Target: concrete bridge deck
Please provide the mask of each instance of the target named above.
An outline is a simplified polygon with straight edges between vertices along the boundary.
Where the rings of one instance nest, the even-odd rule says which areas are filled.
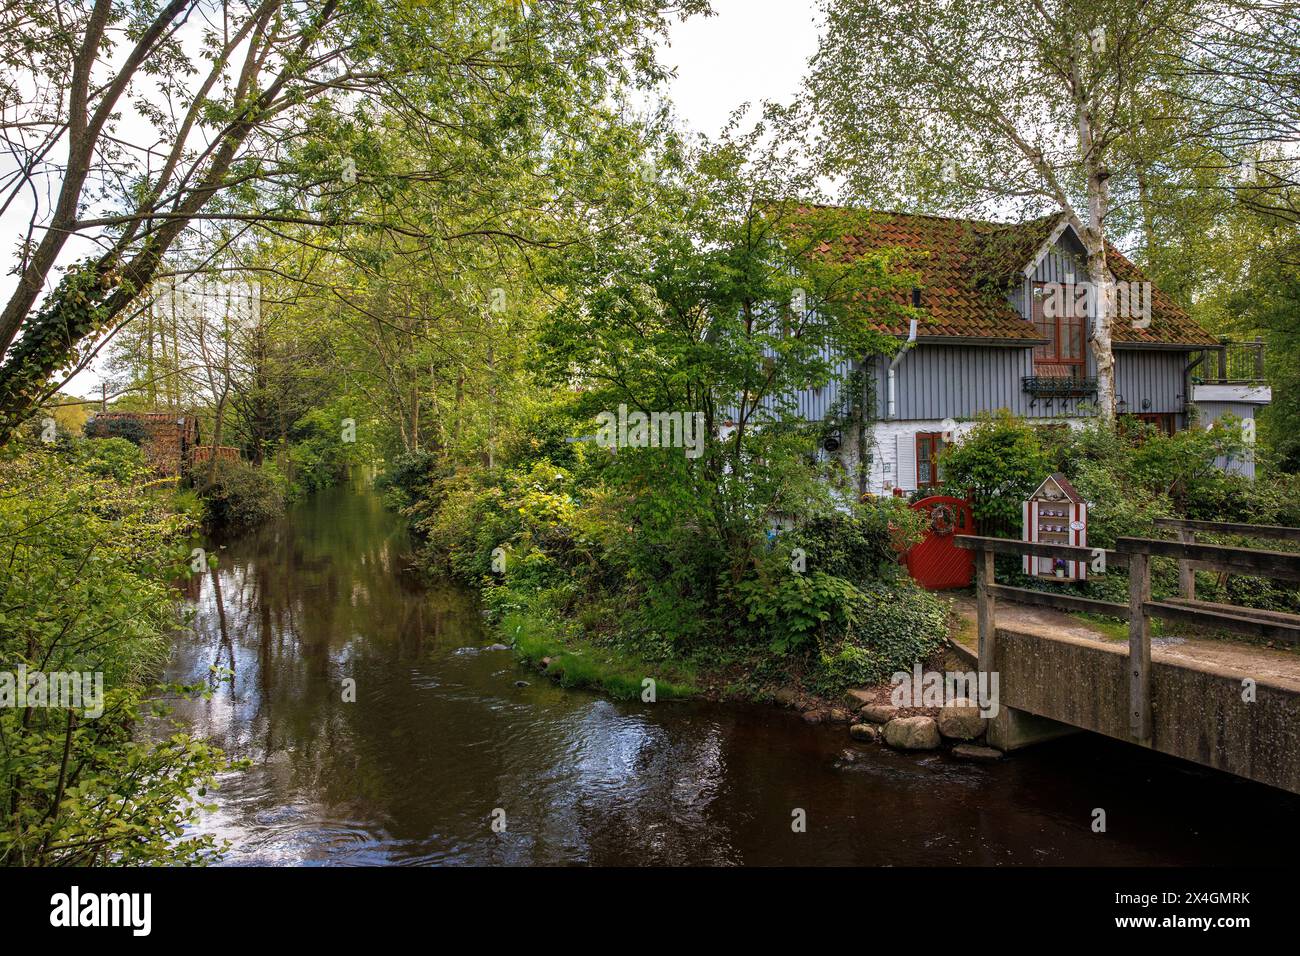
[[[1176,634],[1151,639],[1152,715],[1152,749],[1300,794],[1300,653],[1239,642],[1177,635],[1177,625],[1168,626]],[[1002,714],[990,724],[989,742],[1005,750],[1012,750],[1081,728],[1131,742],[1127,642],[1068,614],[1049,609],[998,602],[994,668],[999,673]],[[956,642],[973,657],[977,651],[975,628],[967,627]],[[977,615],[973,598],[958,596],[957,612],[973,623]]]

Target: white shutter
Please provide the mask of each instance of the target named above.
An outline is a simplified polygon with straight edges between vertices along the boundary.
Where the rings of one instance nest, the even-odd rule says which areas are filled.
[[[896,435],[897,448],[896,461],[896,486],[908,492],[915,491],[917,487],[916,448],[916,433],[908,432]]]

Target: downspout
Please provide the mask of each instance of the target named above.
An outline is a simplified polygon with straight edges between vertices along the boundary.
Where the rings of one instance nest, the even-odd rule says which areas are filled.
[[[1183,416],[1186,428],[1192,428],[1194,416],[1199,421],[1199,410],[1195,406],[1193,400],[1194,386],[1192,380],[1193,374],[1198,367],[1205,361],[1207,353],[1202,350],[1196,359],[1185,366],[1183,374],[1184,399],[1183,410]]]
[[[887,372],[887,417],[893,420],[896,416],[896,368],[911,348],[915,345],[917,337],[918,323],[916,319],[911,319],[908,338],[899,351],[891,360]]]

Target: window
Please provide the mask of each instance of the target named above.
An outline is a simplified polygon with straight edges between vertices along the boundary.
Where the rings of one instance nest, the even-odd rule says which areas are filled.
[[[1177,431],[1175,414],[1171,413],[1136,413],[1120,416],[1124,419],[1140,421],[1155,428],[1155,433],[1169,437]]]
[[[944,445],[942,433],[936,432],[923,432],[916,434],[917,477],[917,487],[936,487],[942,484],[942,475],[940,467],[940,460]]]
[[[1048,295],[1047,283],[1035,283],[1032,306],[1033,320],[1040,337],[1047,340],[1046,344],[1034,347],[1034,375],[1045,377],[1070,378],[1082,378],[1084,374],[1084,346],[1085,318],[1071,314],[1076,310],[1069,294],[1065,296],[1064,315],[1049,317],[1045,314],[1044,304]],[[1073,286],[1066,286],[1066,292],[1073,292]]]

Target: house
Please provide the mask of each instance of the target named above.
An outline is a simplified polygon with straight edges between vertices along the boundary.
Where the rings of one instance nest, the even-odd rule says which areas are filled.
[[[866,314],[865,320],[899,340],[900,350],[895,356],[832,356],[838,376],[827,387],[802,391],[793,396],[802,418],[823,422],[850,397],[866,410],[864,433],[829,435],[823,455],[836,457],[851,474],[860,474],[860,492],[878,494],[909,492],[940,483],[938,459],[946,441],[970,427],[977,414],[1002,409],[1046,425],[1081,423],[1096,399],[1096,362],[1088,342],[1095,306],[1086,290],[1087,269],[1084,245],[1063,214],[1014,225],[893,212],[872,214],[836,245],[836,255],[852,256],[885,246],[914,254],[906,267],[921,275],[910,302],[925,314],[913,330],[906,320]],[[1262,344],[1231,346],[1206,332],[1116,249],[1108,249],[1108,260],[1119,291],[1112,332],[1117,410],[1170,433],[1230,415],[1249,420],[1272,398],[1262,380]],[[863,382],[861,396],[844,395],[849,381]],[[1253,461],[1225,463],[1253,475]],[[869,467],[857,470],[864,454]],[[870,374],[850,377],[855,368]]]

